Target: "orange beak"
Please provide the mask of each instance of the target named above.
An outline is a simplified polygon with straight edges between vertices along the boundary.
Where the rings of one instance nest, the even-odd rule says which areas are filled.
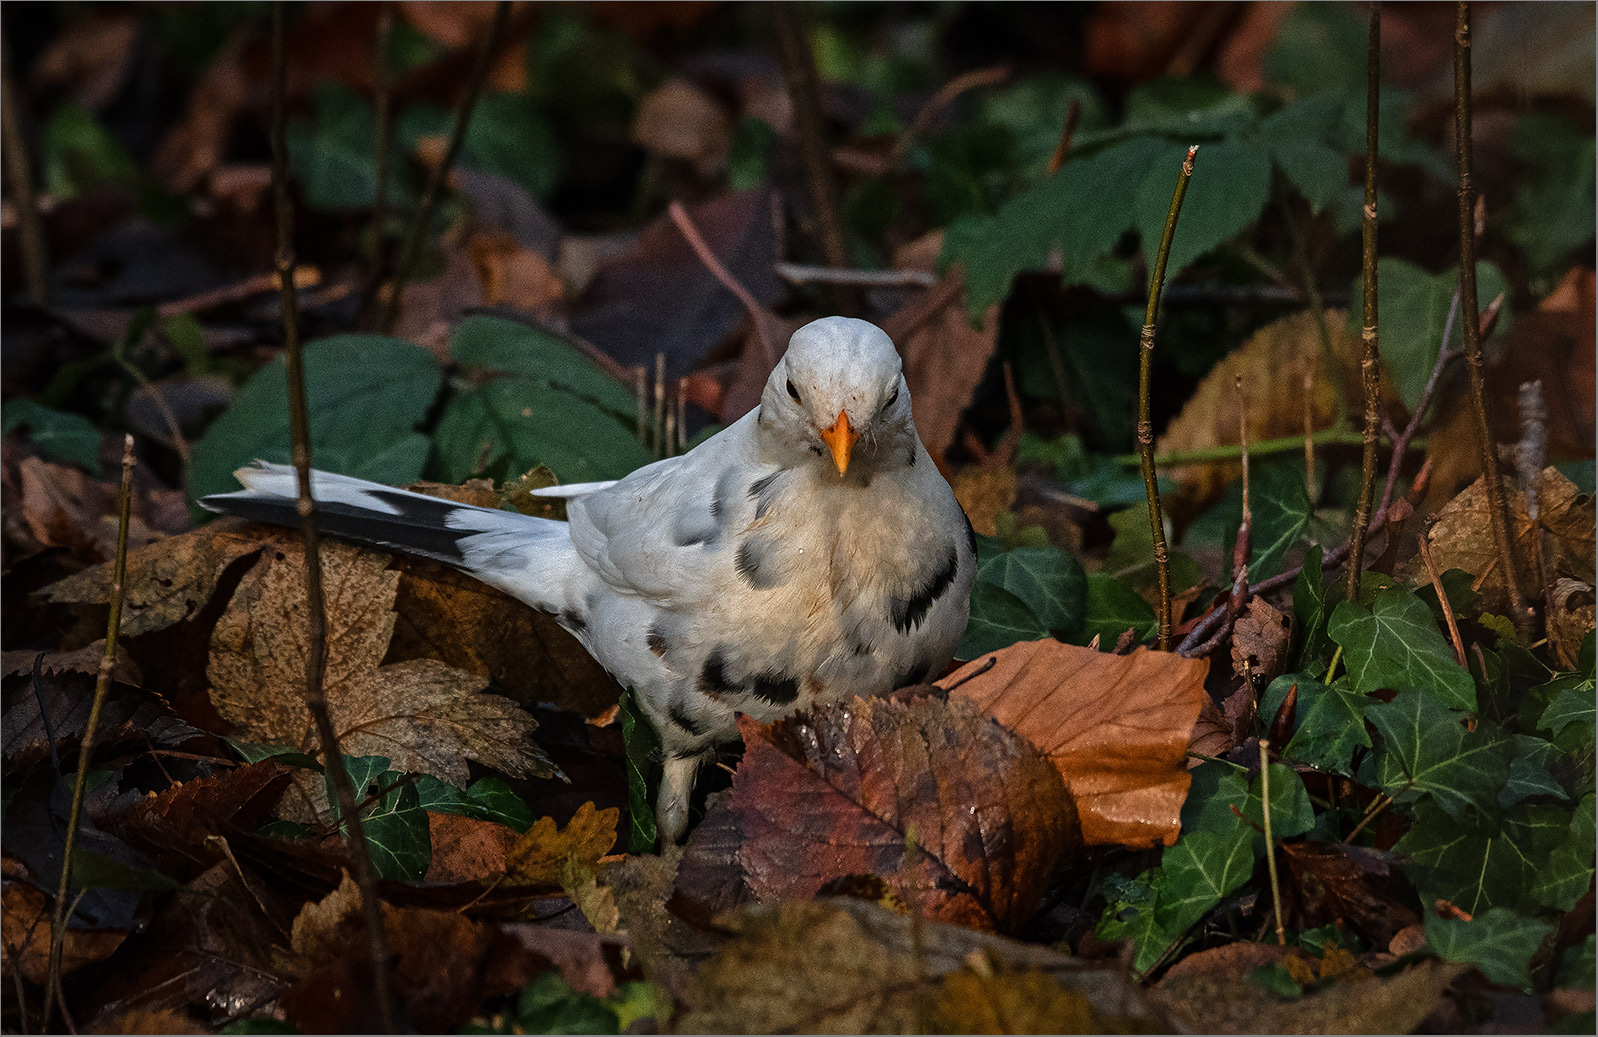
[[[859,437],[859,433],[851,426],[846,411],[840,410],[838,417],[832,425],[820,431],[820,436],[831,450],[836,467],[841,475],[846,473],[852,447]]]

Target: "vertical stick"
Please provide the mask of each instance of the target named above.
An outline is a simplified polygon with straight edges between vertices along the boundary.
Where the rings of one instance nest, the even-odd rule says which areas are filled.
[[[382,907],[377,895],[375,873],[355,797],[328,709],[324,683],[326,664],[326,616],[320,552],[320,536],[313,505],[310,472],[311,448],[303,352],[298,329],[297,296],[294,278],[293,211],[289,193],[285,125],[286,60],[284,39],[286,16],[283,0],[272,3],[272,180],[276,227],[275,270],[280,283],[293,460],[298,482],[297,508],[305,554],[308,636],[306,671],[306,705],[314,720],[328,776],[334,788],[338,812],[347,831],[347,842],[365,917],[373,987],[382,1032],[397,1032],[388,967],[388,954]]]
[[[373,305],[385,271],[387,256],[387,196],[390,161],[390,138],[392,131],[392,95],[388,54],[394,18],[393,0],[381,0],[374,40],[373,65],[374,73],[374,105],[377,137],[375,144],[375,190],[371,221],[371,259],[357,323],[362,327],[369,326]]]
[[[1480,344],[1479,309],[1475,265],[1475,211],[1477,202],[1472,175],[1471,49],[1470,0],[1458,0],[1456,7],[1456,29],[1454,54],[1456,153],[1458,168],[1458,209],[1460,244],[1460,279],[1464,352],[1469,380],[1472,413],[1485,485],[1488,493],[1490,522],[1497,558],[1508,589],[1511,617],[1523,639],[1532,639],[1532,617],[1520,585],[1509,530],[1505,495],[1492,433],[1485,406],[1484,365]]]
[[[125,436],[118,504],[118,530],[104,652],[97,671],[96,685],[80,743],[77,769],[69,811],[52,927],[45,998],[41,1026],[48,1033],[51,1010],[61,998],[60,973],[62,954],[71,913],[68,909],[72,859],[80,823],[89,767],[100,715],[108,693],[114,668],[124,597],[132,474],[135,463],[132,434]]]
[[[840,214],[841,204],[837,184],[832,172],[819,79],[798,4],[784,0],[770,6],[777,39],[780,59],[792,100],[809,195],[816,214],[818,236],[827,265],[838,269],[847,268],[849,264]]]
[[[1377,268],[1377,173],[1380,82],[1380,2],[1372,2],[1369,15],[1367,90],[1366,161],[1362,223],[1363,315],[1361,336],[1363,345],[1361,368],[1365,400],[1361,478],[1349,554],[1346,596],[1351,602],[1357,598],[1360,582],[1376,472],[1376,448],[1380,418]]]
[[[12,57],[8,39],[0,35],[0,151],[3,155],[5,179],[15,201],[25,286],[28,300],[36,306],[47,304],[47,252],[32,178],[31,155],[22,123],[21,100],[12,72]]]
[[[1140,458],[1155,556],[1160,597],[1158,647],[1162,651],[1169,651],[1172,631],[1172,608],[1168,549],[1164,535],[1155,464],[1150,402],[1151,373],[1156,321],[1169,253],[1182,204],[1193,171],[1198,145],[1189,148],[1178,178],[1151,274],[1145,323],[1140,336],[1140,354],[1137,434],[1140,448]]]
[[[1285,946],[1285,927],[1282,917],[1282,903],[1279,878],[1275,857],[1269,778],[1269,741],[1262,738],[1259,742],[1259,752],[1261,767],[1262,818],[1267,852],[1268,871],[1273,902],[1275,928],[1279,946]]]

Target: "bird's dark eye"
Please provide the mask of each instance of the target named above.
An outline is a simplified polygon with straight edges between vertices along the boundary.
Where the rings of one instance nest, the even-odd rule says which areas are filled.
[[[885,401],[882,408],[884,411],[893,406],[897,401],[899,397],[899,388],[896,386]]]
[[[801,397],[797,389],[791,379],[787,379],[786,388],[788,393],[795,402],[802,402]]]

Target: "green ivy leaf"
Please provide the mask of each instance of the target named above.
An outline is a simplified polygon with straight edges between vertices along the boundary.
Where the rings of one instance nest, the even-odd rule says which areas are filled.
[[[1303,466],[1293,462],[1277,461],[1257,465],[1251,484],[1252,536],[1249,576],[1252,582],[1273,577],[1282,571],[1288,551],[1296,545],[1309,527],[1315,511],[1305,487]],[[1237,517],[1241,520],[1241,500]]]
[[[654,851],[658,837],[658,827],[654,812],[650,778],[659,757],[660,745],[658,735],[638,705],[637,694],[628,687],[620,698],[620,720],[625,758],[629,810],[628,853],[648,853]]]
[[[1595,682],[1592,677],[1573,674],[1564,679],[1561,686],[1537,721],[1537,729],[1549,731],[1562,745],[1568,740],[1564,732],[1572,728],[1578,737],[1574,740],[1577,745],[1584,744],[1589,746],[1594,742],[1595,707],[1598,697],[1595,693]]]
[[[1291,674],[1276,678],[1261,699],[1261,716],[1274,716],[1290,687],[1296,684],[1298,688],[1294,732],[1282,752],[1283,757],[1328,773],[1353,775],[1353,757],[1358,750],[1373,745],[1365,725],[1365,709],[1374,701],[1339,684],[1328,686],[1305,674]]]
[[[539,465],[548,465],[565,483],[618,479],[653,460],[631,430],[609,412],[576,395],[532,378],[505,376],[457,394],[446,405],[434,433],[435,467],[444,481],[457,482],[485,472],[503,478]]]
[[[499,92],[482,95],[474,108],[459,158],[462,165],[478,171],[503,176],[515,182],[539,200],[548,198],[559,182],[562,170],[561,149],[553,123],[528,94]],[[408,108],[398,120],[398,135],[408,151],[414,151],[420,139],[427,136],[445,136],[452,132],[456,113],[425,101]]]
[[[1083,621],[1077,635],[1078,643],[1087,644],[1097,635],[1104,647],[1112,647],[1127,630],[1133,630],[1134,643],[1145,640],[1157,632],[1158,621],[1153,609],[1140,595],[1123,581],[1107,574],[1094,573],[1086,575],[1086,589]]]
[[[1444,960],[1473,964],[1492,982],[1529,991],[1531,983],[1529,965],[1541,942],[1554,928],[1549,924],[1522,916],[1506,908],[1491,908],[1469,921],[1442,918],[1430,913],[1423,923],[1428,944]]]
[[[1376,750],[1376,779],[1383,791],[1404,804],[1429,794],[1447,811],[1458,818],[1469,805],[1489,812],[1497,807],[1499,790],[1508,779],[1508,768],[1497,746],[1480,733],[1467,731],[1460,713],[1442,707],[1428,694],[1412,689],[1401,692],[1389,703],[1371,703],[1366,714],[1383,738]]]
[[[81,415],[53,410],[32,400],[18,398],[5,402],[2,430],[6,435],[19,428],[27,428],[30,439],[45,457],[53,461],[80,465],[92,474],[99,474],[102,469],[99,453],[101,434],[91,421]]]
[[[1324,582],[1323,565],[1324,550],[1318,543],[1307,550],[1302,570],[1295,582],[1292,600],[1295,623],[1300,639],[1295,660],[1297,668],[1305,669],[1326,661],[1332,655],[1332,644],[1326,633],[1326,626],[1333,605]]]
[[[526,833],[538,819],[528,803],[514,792],[504,779],[493,776],[487,776],[472,783],[465,792],[464,805],[472,812],[470,816],[506,825],[519,833]]]
[[[1505,811],[1497,821],[1479,816],[1459,819],[1428,800],[1416,804],[1414,825],[1393,848],[1407,859],[1403,869],[1427,903],[1440,897],[1473,914],[1494,906],[1530,912],[1545,909],[1567,910],[1585,893],[1592,874],[1592,799],[1574,809],[1525,802]]]
[[[1107,941],[1131,940],[1134,950],[1133,968],[1144,973],[1155,965],[1173,941],[1181,937],[1182,933],[1168,931],[1160,925],[1155,916],[1160,886],[1163,879],[1161,870],[1157,866],[1132,879],[1113,872],[1101,879],[1100,887],[1106,899],[1106,906],[1095,927],[1096,935]]]
[[[1551,769],[1563,754],[1549,741],[1534,736],[1514,734],[1505,736],[1501,745],[1509,767],[1508,777],[1499,794],[1499,806],[1507,807],[1534,796],[1543,795],[1565,800],[1569,797],[1564,787],[1554,778]]]
[[[1553,113],[1532,113],[1519,118],[1510,140],[1514,155],[1529,167],[1520,179],[1504,220],[1505,235],[1523,251],[1532,268],[1542,276],[1558,275],[1572,252],[1592,242],[1595,217],[1595,169],[1598,165],[1594,136]]]
[[[1459,666],[1427,607],[1408,589],[1394,586],[1377,592],[1370,608],[1356,602],[1341,601],[1334,609],[1328,628],[1329,637],[1343,647],[1349,683],[1354,691],[1371,692],[1386,689],[1420,689],[1439,704],[1472,711],[1476,706],[1475,684],[1468,672]]]
[[[1588,934],[1583,941],[1568,948],[1561,958],[1554,985],[1559,988],[1593,989],[1595,972],[1598,968],[1598,955],[1595,955],[1595,945],[1598,941],[1594,934]]]
[[[573,989],[557,971],[552,970],[538,976],[521,991],[517,1002],[516,1015],[519,1032],[537,1034],[615,1034],[620,1032],[617,1014],[606,1002],[592,995]]]
[[[1049,638],[1049,632],[1024,601],[1003,587],[984,581],[972,585],[970,619],[963,638],[955,654],[957,658],[968,660],[1022,641]]]
[[[1258,131],[1277,166],[1310,203],[1312,210],[1318,212],[1335,203],[1350,185],[1346,153],[1331,143],[1341,120],[1345,99],[1338,92],[1322,92],[1305,96],[1263,120]]]
[[[977,571],[977,579],[1008,590],[1024,603],[1045,628],[1062,637],[1072,636],[1081,625],[1086,597],[1086,576],[1079,562],[1072,556],[1059,548],[1051,546],[1042,548],[1022,547],[998,553],[983,561]]]
[[[1171,933],[1184,933],[1214,907],[1246,883],[1252,874],[1255,862],[1252,832],[1246,828],[1227,837],[1201,830],[1183,834],[1176,843],[1163,852],[1161,865],[1162,877],[1155,917],[1160,928]],[[1143,972],[1148,966],[1140,963],[1134,966]]]
[[[623,420],[634,420],[636,401],[633,390],[623,385],[577,347],[557,333],[538,326],[487,315],[472,315],[463,320],[450,335],[451,356],[460,366],[539,379],[608,410]]]
[[[1227,140],[1200,147],[1170,251],[1166,273],[1171,278],[1221,243],[1238,235],[1257,220],[1269,196],[1271,162],[1259,147],[1242,140]],[[1181,144],[1164,147],[1146,166],[1135,204],[1135,218],[1146,260],[1152,268],[1186,150]]]
[[[1270,788],[1270,813],[1273,838],[1278,840],[1302,835],[1315,826],[1315,814],[1304,783],[1296,771],[1280,763],[1274,763],[1269,766]],[[1263,829],[1264,802],[1262,777],[1257,775],[1250,784],[1248,797],[1241,809],[1249,821]],[[1264,853],[1263,832],[1258,834],[1257,852]]]
[[[376,116],[370,103],[344,84],[326,81],[317,84],[312,93],[313,118],[295,120],[287,127],[286,142],[291,169],[308,207],[331,212],[347,212],[371,209],[376,197]],[[403,168],[391,168],[387,183],[388,205],[397,208],[408,207],[413,190]]]
[[[399,339],[370,335],[341,335],[308,343],[303,352],[314,464],[321,469],[390,484],[405,484],[420,478],[429,447],[428,438],[415,431],[436,398],[442,380],[437,359],[429,351]],[[238,489],[233,471],[256,459],[287,463],[290,459],[286,373],[281,356],[252,376],[192,449],[189,488],[192,498]]]

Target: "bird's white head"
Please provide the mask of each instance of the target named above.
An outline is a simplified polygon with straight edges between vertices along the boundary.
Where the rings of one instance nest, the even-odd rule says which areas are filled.
[[[864,320],[837,316],[815,320],[795,331],[785,355],[776,365],[765,387],[758,422],[763,454],[789,466],[814,465],[836,471],[836,476],[869,482],[872,475],[914,463],[919,446],[911,417],[910,401],[898,353],[885,331]]]

